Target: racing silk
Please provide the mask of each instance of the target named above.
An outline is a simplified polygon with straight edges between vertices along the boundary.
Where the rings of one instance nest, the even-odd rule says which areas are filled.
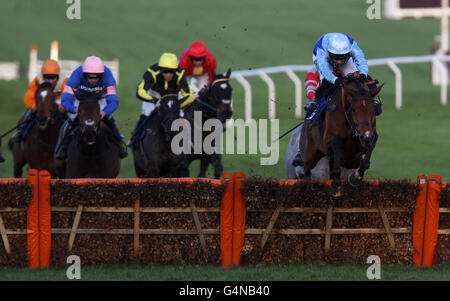
[[[194,101],[194,96],[187,82],[184,69],[183,71],[179,66],[175,71],[175,74],[170,82],[166,81],[164,77],[161,72],[161,68],[156,64],[147,69],[143,75],[143,79],[138,86],[136,95],[140,100],[148,102],[155,102],[155,99],[146,91],[153,90],[161,95],[166,94],[167,89],[173,90],[176,94],[181,93],[183,98],[187,96],[187,98],[180,106],[182,108],[188,105]]]
[[[320,75],[328,81],[334,84],[337,77],[333,73],[333,69],[329,62],[329,56],[327,51],[330,34],[326,34],[319,38],[319,39],[314,46],[313,53],[315,58],[314,63]],[[350,56],[353,60],[359,73],[367,76],[368,72],[368,66],[363,51],[359,47],[356,42],[350,36],[346,35],[349,40],[351,47]]]
[[[87,79],[83,76],[82,65],[73,71],[64,88],[61,98],[61,102],[66,111],[71,113],[75,113],[75,96],[72,89],[82,94],[87,93],[95,93],[106,88],[106,92],[103,96],[106,101],[106,105],[103,110],[109,117],[117,108],[119,103],[119,99],[116,93],[116,82],[110,69],[105,66],[105,71],[102,77],[95,85],[91,85]]]
[[[44,82],[43,76],[40,72],[31,82],[28,87],[24,97],[24,106],[28,109],[36,111],[36,104],[35,95],[39,84]],[[60,105],[60,98],[63,90],[68,79],[61,72],[60,77],[57,82],[53,91],[55,95],[55,101]],[[61,105],[59,109],[62,109]]]
[[[213,54],[210,50],[206,49],[206,57],[203,66],[199,67],[195,67],[192,62],[189,55],[189,48],[183,51],[180,56],[179,66],[185,70],[186,76],[197,75],[202,75],[207,73],[209,77],[209,82],[213,81],[212,80],[212,76],[211,71],[215,71],[213,72],[216,73],[216,64],[217,66],[216,60]]]

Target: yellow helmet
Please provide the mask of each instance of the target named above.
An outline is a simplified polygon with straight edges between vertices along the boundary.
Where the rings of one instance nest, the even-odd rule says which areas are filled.
[[[57,76],[60,72],[60,68],[58,64],[55,60],[51,59],[47,59],[43,64],[41,68],[41,72],[43,75],[50,74],[57,74]]]
[[[174,69],[178,68],[178,60],[176,55],[172,53],[163,53],[160,58],[158,63],[159,67],[164,68],[170,69]]]

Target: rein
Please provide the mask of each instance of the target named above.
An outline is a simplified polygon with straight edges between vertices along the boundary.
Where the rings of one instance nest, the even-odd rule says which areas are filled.
[[[197,97],[195,100],[200,104],[211,110],[215,112],[217,112],[217,108],[216,108],[209,104],[204,102]]]

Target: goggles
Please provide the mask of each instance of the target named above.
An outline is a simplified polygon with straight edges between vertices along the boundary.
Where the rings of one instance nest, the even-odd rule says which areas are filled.
[[[43,75],[43,78],[49,80],[53,80],[58,78],[59,76],[55,74],[47,74]]]

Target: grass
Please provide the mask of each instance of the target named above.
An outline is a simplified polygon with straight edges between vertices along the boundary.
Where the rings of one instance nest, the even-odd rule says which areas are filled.
[[[154,264],[150,265],[138,264],[116,264],[100,266],[81,266],[81,280],[86,281],[183,281],[245,281],[249,280],[256,281],[368,281],[366,274],[369,265],[341,264],[323,264],[315,262],[306,264],[298,263],[293,263],[239,267],[234,267],[227,269],[209,265],[192,265]],[[381,265],[381,281],[450,281],[450,263],[445,263],[428,268],[409,266]],[[68,280],[66,274],[68,265],[42,269],[34,269],[10,267],[0,267],[0,281],[21,281],[25,280],[52,281],[61,281]]]

